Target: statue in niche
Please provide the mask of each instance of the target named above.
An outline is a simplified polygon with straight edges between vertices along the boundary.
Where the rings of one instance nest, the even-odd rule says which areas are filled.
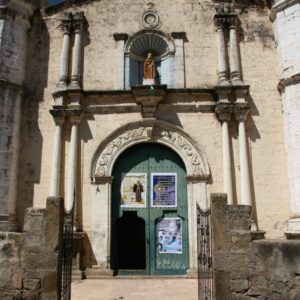
[[[155,61],[152,55],[152,53],[148,53],[147,57],[144,63],[144,80],[153,80],[154,82],[156,75],[156,70]]]

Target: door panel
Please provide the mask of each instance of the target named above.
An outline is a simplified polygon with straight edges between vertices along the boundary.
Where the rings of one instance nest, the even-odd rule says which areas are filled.
[[[114,179],[112,187],[112,213],[111,266],[113,270],[118,270],[120,274],[185,274],[188,267],[188,244],[187,199],[186,174],[185,167],[182,161],[178,155],[170,149],[161,145],[153,143],[143,143],[130,148],[120,156],[115,165],[113,173]],[[176,174],[177,178],[177,207],[151,207],[151,173],[168,173]],[[128,173],[147,173],[147,202],[145,207],[121,207],[121,189],[122,175]],[[134,255],[128,254],[127,258],[133,262],[120,263],[124,257],[123,251],[132,251]],[[168,235],[170,240],[161,238],[163,234]],[[136,230],[134,224],[139,224],[139,230]],[[126,238],[131,245],[126,247]],[[140,231],[143,225],[144,227],[144,235]],[[142,259],[145,259],[145,264],[141,263]],[[127,213],[127,219],[122,217]],[[138,251],[144,252],[139,256]],[[137,218],[143,221],[138,223]],[[173,251],[175,248],[175,253],[168,253]],[[137,244],[136,248],[133,244]]]

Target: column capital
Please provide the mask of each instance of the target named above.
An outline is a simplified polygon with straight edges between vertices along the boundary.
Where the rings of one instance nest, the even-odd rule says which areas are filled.
[[[61,20],[61,24],[60,24],[62,31],[63,29],[64,34],[70,34],[72,30],[72,13],[69,12],[64,14],[64,18]]]
[[[214,24],[218,31],[218,29],[223,29],[224,29],[224,28],[226,24],[226,19],[225,15],[215,15],[214,18]]]
[[[83,115],[83,111],[79,109],[68,109],[67,111],[66,109],[67,115],[68,116],[71,123],[72,124],[79,124],[81,121]]]
[[[126,41],[128,38],[128,34],[124,33],[114,33],[113,36],[115,41]]]
[[[84,13],[82,12],[77,12],[75,13],[74,13],[72,18],[73,18],[72,24],[74,32],[77,33],[81,31],[82,31],[83,26],[84,22]]]
[[[220,122],[229,122],[231,115],[233,111],[233,105],[234,104],[230,103],[219,102],[216,107],[215,112]]]
[[[64,110],[62,109],[51,109],[53,110],[49,110],[49,111],[53,117],[56,125],[61,125],[65,122],[65,118],[66,114]]]
[[[184,32],[172,32],[171,35],[173,39],[179,39],[184,41],[185,43],[187,40],[186,33]]]
[[[227,19],[227,23],[229,27],[229,29],[236,29],[238,24],[238,19],[236,14],[232,14],[228,15]]]
[[[238,122],[244,122],[246,119],[248,115],[250,107],[249,107],[248,103],[235,103],[234,107],[234,111],[235,117]]]

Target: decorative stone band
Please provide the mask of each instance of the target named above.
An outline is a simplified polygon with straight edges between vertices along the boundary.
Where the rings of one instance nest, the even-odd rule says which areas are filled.
[[[220,122],[229,122],[231,115],[233,111],[233,105],[234,104],[230,103],[219,102],[216,107],[216,109],[215,111],[218,118]]]
[[[248,115],[249,111],[249,107],[248,103],[244,102],[246,103],[235,103],[234,106],[234,111],[235,117],[238,122],[244,122],[246,119]]]
[[[65,121],[66,112],[62,109],[51,109],[53,110],[49,110],[49,111],[53,117],[56,125],[62,125]]]
[[[193,139],[180,128],[164,121],[152,120],[148,119],[141,121],[128,124],[115,131],[100,144],[93,157],[91,167],[91,178],[93,182],[100,180],[101,177],[111,176],[111,174],[114,163],[119,155],[126,149],[136,144],[144,142],[153,142],[162,144],[171,148],[181,157],[186,166],[187,174],[200,177],[204,181],[208,179],[210,175],[208,163],[204,153]]]

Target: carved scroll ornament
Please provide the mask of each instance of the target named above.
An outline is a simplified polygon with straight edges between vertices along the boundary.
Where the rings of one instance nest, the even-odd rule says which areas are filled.
[[[159,121],[143,121],[141,122],[131,123],[121,128],[112,134],[105,140],[101,143],[93,157],[91,169],[91,178],[96,178],[104,176],[110,176],[114,162],[119,155],[126,149],[136,144],[143,142],[156,142],[168,146],[172,149],[182,158],[184,163],[185,163],[188,175],[199,176],[204,180],[208,179],[210,174],[207,160],[203,152],[199,148],[197,144],[180,128],[165,122]]]

